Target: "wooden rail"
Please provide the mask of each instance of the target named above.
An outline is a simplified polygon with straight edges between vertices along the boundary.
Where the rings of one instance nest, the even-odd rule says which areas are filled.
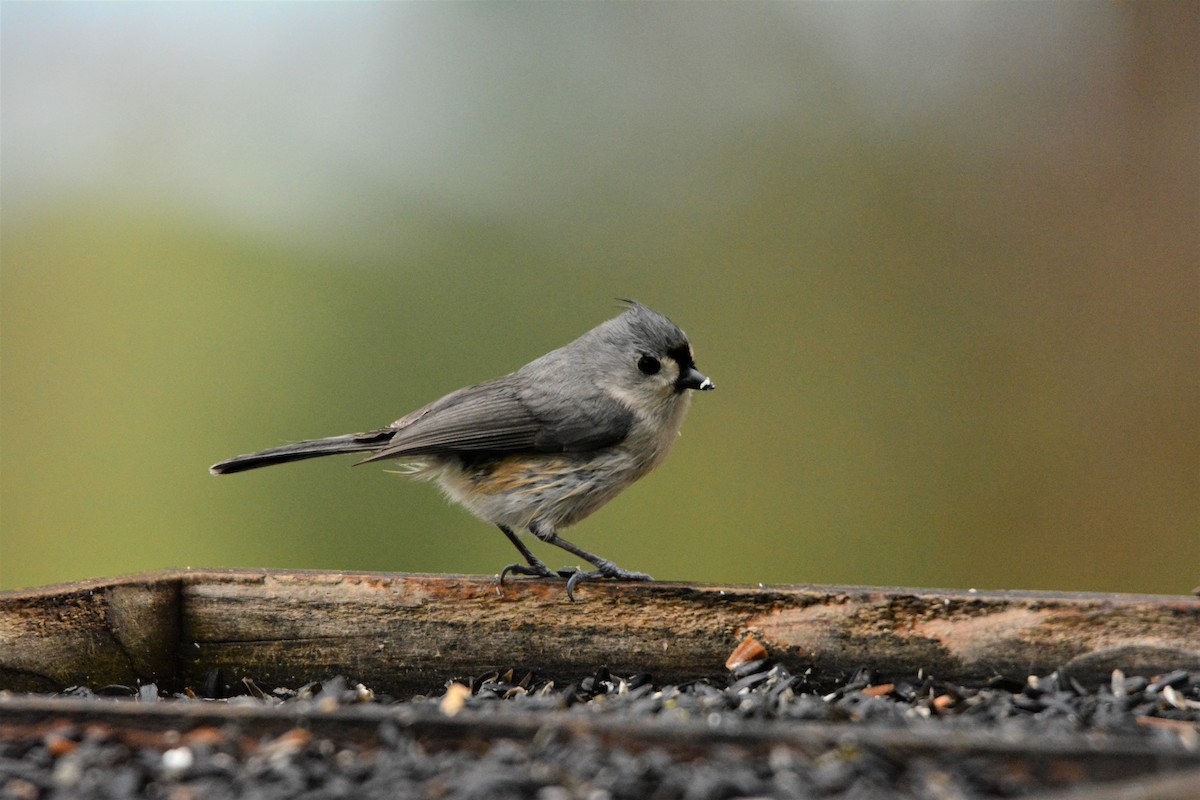
[[[1149,675],[1179,669],[1200,670],[1200,597],[1029,592],[978,592],[831,586],[752,587],[666,583],[585,583],[569,603],[561,582],[517,579],[498,585],[493,577],[435,575],[206,570],[166,572],[0,594],[0,690],[51,692],[70,686],[158,684],[165,692],[250,677],[267,686],[294,686],[340,673],[394,696],[439,691],[447,676],[479,674],[493,667],[530,668],[563,680],[585,677],[602,664],[618,675],[647,672],[664,683],[724,674],[724,660],[747,633],[754,634],[774,657],[796,673],[807,668],[833,680],[865,664],[883,676],[925,674],[970,685],[1001,674],[1019,678],[1061,669],[1085,683],[1105,679],[1113,668]]]

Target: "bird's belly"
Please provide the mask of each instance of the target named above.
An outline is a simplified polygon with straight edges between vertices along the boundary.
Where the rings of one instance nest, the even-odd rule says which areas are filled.
[[[449,499],[461,504],[477,516],[492,523],[518,529],[526,529],[536,520],[555,529],[563,528],[578,522],[598,509],[647,472],[651,465],[643,465],[619,448],[593,454],[520,455],[464,461],[447,459],[435,470],[421,470],[435,480]]]

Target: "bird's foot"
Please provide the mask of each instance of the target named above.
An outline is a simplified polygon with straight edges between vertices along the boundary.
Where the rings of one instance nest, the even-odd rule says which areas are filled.
[[[556,572],[547,567],[544,563],[539,561],[532,564],[513,563],[506,566],[501,572],[499,578],[499,583],[503,585],[505,578],[510,574],[535,577],[554,578],[568,577],[561,572],[563,571]]]
[[[615,580],[634,581],[650,581],[654,580],[649,574],[621,569],[611,562],[601,559],[596,563],[597,569],[590,571],[584,571],[577,568],[573,570],[560,570],[559,575],[569,572],[566,589],[569,600],[574,601],[574,590],[580,582],[591,579],[606,578]]]

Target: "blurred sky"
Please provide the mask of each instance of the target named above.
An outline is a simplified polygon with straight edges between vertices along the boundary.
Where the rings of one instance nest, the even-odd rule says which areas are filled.
[[[849,583],[1185,593],[1200,578],[1200,4],[959,3],[49,4],[0,4],[0,589],[181,565],[494,573],[516,555],[500,533],[387,471],[330,458],[218,480],[205,471],[216,460],[288,441],[378,427],[454,388],[512,370],[617,312],[614,297],[634,297],[666,313],[691,334],[700,366],[720,388],[696,398],[680,444],[660,470],[566,536],[626,567],[681,581]]]

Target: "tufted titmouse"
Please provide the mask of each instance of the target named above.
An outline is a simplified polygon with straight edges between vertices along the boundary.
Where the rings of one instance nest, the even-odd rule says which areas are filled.
[[[360,463],[398,459],[413,477],[435,480],[446,495],[481,518],[498,526],[526,561],[504,567],[499,578],[512,574],[566,578],[568,598],[582,579],[604,577],[627,580],[652,580],[648,574],[628,571],[561,538],[556,532],[585,518],[662,462],[676,439],[690,401],[689,390],[712,390],[715,384],[697,370],[686,335],[665,316],[631,300],[625,312],[508,375],[451,393],[379,430],[295,443],[233,458],[211,466],[212,474],[224,474],[319,456],[357,452],[372,453]],[[594,571],[548,569],[513,532],[524,530],[595,565]]]

